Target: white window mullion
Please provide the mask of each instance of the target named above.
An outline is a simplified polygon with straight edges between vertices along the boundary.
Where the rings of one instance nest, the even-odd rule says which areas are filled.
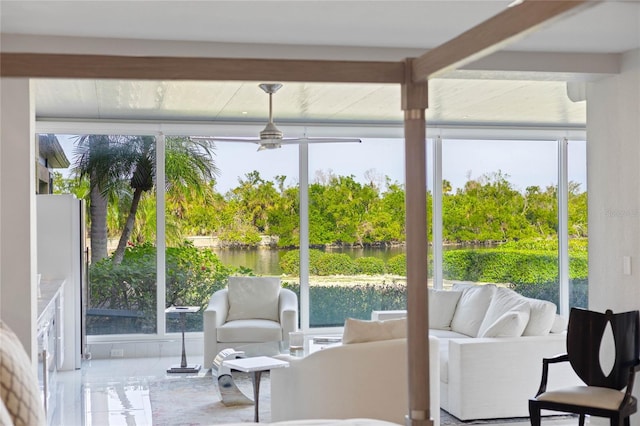
[[[159,133],[156,138],[156,229],[157,239],[156,243],[157,253],[156,279],[157,303],[157,329],[159,337],[166,334],[165,308],[166,298],[166,271],[165,267],[166,259],[165,216],[165,134]]]
[[[441,136],[436,136],[433,140],[432,152],[433,182],[432,207],[432,235],[433,275],[433,287],[439,289],[443,289],[443,230],[442,211],[443,203],[442,199],[443,195],[442,188],[442,140]]]
[[[569,311],[569,260],[568,237],[568,142],[567,138],[558,140],[558,194],[557,198],[558,206],[558,263],[559,307],[561,315],[568,317]]]
[[[302,142],[299,146],[299,198],[300,230],[299,253],[300,257],[299,261],[300,303],[300,322],[302,331],[308,331],[310,327],[310,321],[309,317],[310,307],[309,284],[309,222],[308,203],[309,199],[308,190],[308,169],[309,165],[308,156],[308,144]]]

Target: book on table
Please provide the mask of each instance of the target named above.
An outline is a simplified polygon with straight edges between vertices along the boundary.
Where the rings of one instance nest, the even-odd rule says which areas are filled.
[[[313,339],[313,343],[316,344],[322,344],[339,343],[343,340],[341,336],[314,336]]]

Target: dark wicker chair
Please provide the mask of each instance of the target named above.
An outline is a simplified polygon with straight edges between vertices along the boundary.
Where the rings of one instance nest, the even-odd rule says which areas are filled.
[[[575,308],[571,309],[567,333],[567,353],[556,357],[543,359],[543,367],[541,385],[535,397],[529,400],[530,421],[532,426],[541,426],[541,409],[578,414],[580,426],[584,426],[585,415],[609,418],[611,426],[629,426],[629,416],[637,411],[637,399],[631,395],[635,376],[639,363],[639,311],[633,311],[614,314],[610,309],[603,313]],[[573,369],[586,385],[547,391],[546,387],[550,364],[569,361]],[[605,333],[612,338],[615,346],[615,359],[612,366],[603,369],[601,365],[601,344],[606,344]],[[610,329],[612,335],[605,331]]]

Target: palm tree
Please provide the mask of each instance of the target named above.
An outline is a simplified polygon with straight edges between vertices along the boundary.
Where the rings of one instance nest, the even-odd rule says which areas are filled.
[[[109,195],[114,193],[114,185],[118,179],[113,176],[112,163],[114,145],[118,136],[96,135],[79,136],[76,142],[74,171],[80,179],[88,176],[90,183],[89,206],[90,211],[91,261],[95,263],[100,260],[107,257],[108,230],[107,225],[107,208]]]
[[[124,182],[128,182],[129,187],[133,192],[127,218],[121,233],[118,245],[112,260],[117,264],[122,262],[127,243],[134,229],[136,215],[143,193],[152,191],[156,183],[156,147],[155,138],[150,136],[86,135],[78,138],[77,142],[75,170],[80,177],[89,176],[91,189],[90,198],[91,236],[92,263],[107,257],[106,243],[107,239],[106,215],[108,198],[116,198]],[[196,189],[204,187],[218,172],[213,159],[214,143],[204,140],[193,141],[185,137],[167,137],[165,144],[166,183],[167,188],[174,186],[190,187]]]

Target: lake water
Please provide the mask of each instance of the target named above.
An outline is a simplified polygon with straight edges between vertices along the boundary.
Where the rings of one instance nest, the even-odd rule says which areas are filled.
[[[274,250],[262,248],[256,249],[212,249],[223,263],[229,265],[236,267],[244,266],[252,269],[255,274],[260,275],[281,275],[282,271],[279,265],[279,259],[290,250]],[[336,253],[343,253],[347,254],[353,258],[362,257],[375,257],[380,258],[385,262],[392,257],[404,253],[404,247],[393,247],[391,248],[345,248],[326,250],[327,252]]]

